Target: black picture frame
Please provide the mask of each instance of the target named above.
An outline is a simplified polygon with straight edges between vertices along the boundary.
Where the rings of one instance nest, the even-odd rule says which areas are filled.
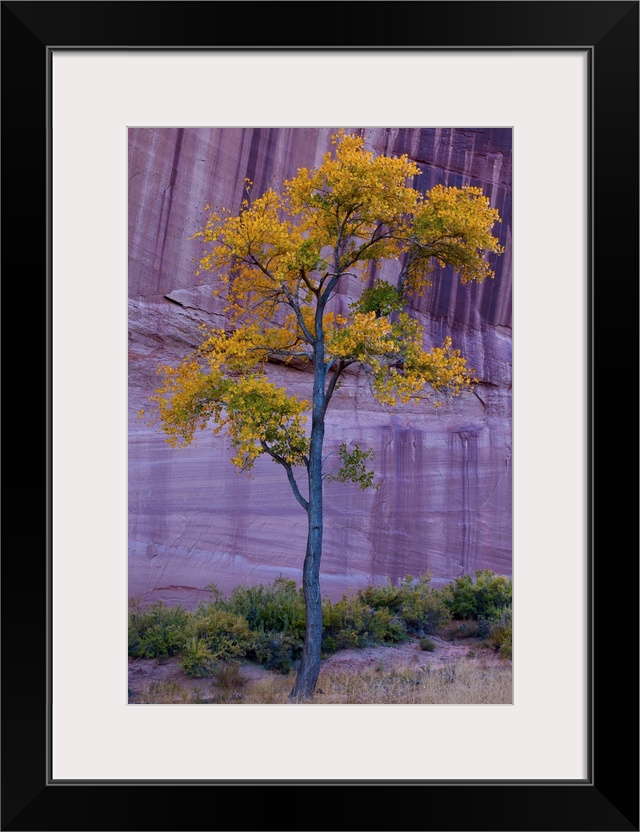
[[[2,830],[316,830],[598,830],[638,830],[638,557],[636,488],[629,488],[629,459],[637,460],[637,377],[627,368],[636,366],[638,316],[638,2],[538,2],[254,3],[206,2],[2,2],[3,269],[10,348],[5,365],[11,444],[20,461],[9,469],[5,499],[15,503],[5,522],[8,542],[2,561],[2,713]],[[590,223],[588,388],[589,598],[589,769],[586,781],[450,781],[437,783],[368,781],[269,781],[267,759],[264,782],[225,783],[150,781],[56,783],[50,780],[50,606],[52,470],[51,431],[50,111],[49,64],[53,49],[277,49],[587,49],[590,61],[589,210]],[[560,633],[548,650],[571,650],[572,633]],[[34,547],[30,514],[35,511],[44,521]],[[45,459],[45,476],[35,477],[33,457]],[[305,753],[303,738],[291,737],[292,749]],[[459,753],[482,753],[471,744]],[[34,338],[34,320],[45,344]],[[30,450],[21,455],[21,438]]]

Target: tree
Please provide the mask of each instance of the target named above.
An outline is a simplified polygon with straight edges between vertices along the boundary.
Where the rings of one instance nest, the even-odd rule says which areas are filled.
[[[424,349],[422,327],[408,310],[411,298],[429,286],[429,274],[435,267],[451,266],[463,284],[494,276],[486,255],[503,251],[491,230],[500,217],[480,188],[435,186],[424,195],[410,184],[421,171],[408,157],[377,156],[365,149],[363,138],[340,131],[332,139],[333,148],[315,170],[300,168],[294,178],[252,199],[250,181],[245,182],[248,197],[237,214],[207,206],[207,224],[193,236],[207,244],[197,271],[213,272],[228,306],[231,329],[204,328],[200,346],[176,367],[160,367],[164,379],[152,399],[168,442],[175,447],[191,444],[197,431],[212,426],[215,433],[225,430],[234,450],[232,461],[240,470],[250,471],[258,457],[266,455],[283,468],[294,496],[309,520],[303,569],[306,627],[302,657],[290,699],[303,702],[313,695],[320,668],[322,632],[322,603],[319,579],[323,536],[323,481],[328,477],[373,488],[373,473],[365,465],[374,452],[340,446],[341,468],[327,473],[323,456],[326,412],[347,368],[357,366],[367,374],[374,397],[390,406],[426,397],[439,407],[443,399],[470,391],[475,380],[466,360],[447,337],[442,345]],[[348,275],[365,280],[372,263],[397,262],[396,285],[380,279],[363,291],[344,316],[331,310],[330,300]],[[310,400],[300,400],[270,382],[267,370],[269,360],[309,367]]]

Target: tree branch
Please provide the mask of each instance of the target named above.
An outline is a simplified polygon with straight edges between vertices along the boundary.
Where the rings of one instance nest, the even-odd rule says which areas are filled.
[[[384,239],[390,239],[396,237],[390,232],[385,232],[374,238],[373,237],[365,243],[358,249],[354,253],[353,257],[346,263],[343,264],[343,269],[346,270],[361,259],[363,253],[373,245]],[[375,234],[379,229],[380,224],[373,233]]]
[[[264,440],[261,440],[261,445],[264,451],[268,454],[279,464],[284,467],[295,498],[306,512],[308,513],[309,505],[308,501],[302,496],[297,483],[293,475],[292,466],[282,457],[270,448]]]
[[[337,367],[332,375],[325,392],[325,401],[324,408],[326,409],[333,394],[340,376],[346,367],[355,362],[352,360],[342,359],[338,361]]]
[[[280,287],[287,299],[285,302],[293,309],[299,324],[309,344],[315,346],[315,339],[311,334],[305,324],[300,308],[299,303],[283,281]],[[255,255],[251,254],[252,263],[272,281],[277,284],[273,274],[264,266],[259,262]]]
[[[284,282],[282,288],[287,298],[287,302],[293,310],[297,320],[306,339],[311,346],[315,346],[315,338],[311,335],[304,321],[298,300],[294,297]]]
[[[300,273],[299,284],[301,280],[307,287],[312,294],[318,295],[318,290],[309,279],[305,271],[301,269]]]

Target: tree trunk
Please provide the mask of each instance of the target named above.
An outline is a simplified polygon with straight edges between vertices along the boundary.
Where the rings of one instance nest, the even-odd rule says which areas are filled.
[[[309,499],[309,526],[307,547],[303,571],[303,589],[305,601],[306,619],[305,637],[301,662],[289,699],[296,702],[308,701],[313,695],[320,670],[322,635],[322,602],[319,577],[322,548],[322,497],[321,492],[322,482],[319,486],[320,496],[319,500]]]
[[[314,382],[308,474],[309,488],[308,523],[308,538],[303,570],[303,588],[306,616],[305,637],[301,661],[294,686],[289,696],[290,701],[301,702],[308,701],[313,696],[320,669],[322,637],[322,600],[320,586],[320,565],[322,553],[323,525],[323,463],[322,458],[325,426],[324,422],[326,407],[325,388],[326,374],[322,328],[322,306],[316,314],[316,340],[314,354]]]

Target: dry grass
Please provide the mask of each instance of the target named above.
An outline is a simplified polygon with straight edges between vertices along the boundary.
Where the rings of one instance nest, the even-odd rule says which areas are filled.
[[[209,694],[204,688],[189,689],[175,680],[152,682],[144,685],[138,694],[131,698],[131,702],[138,704],[196,704],[203,703]]]
[[[512,671],[510,663],[488,665],[462,660],[455,662],[418,668],[409,665],[386,669],[381,662],[376,668],[358,672],[328,671],[322,672],[311,704],[512,704]],[[286,704],[293,680],[293,673],[286,676],[273,674],[251,681],[239,674],[222,685],[210,681],[199,688],[189,690],[176,681],[153,683],[142,690],[135,700],[142,704]]]
[[[510,666],[483,666],[470,662],[463,661],[454,663],[417,669],[409,666],[393,668],[387,671],[367,671],[356,674],[327,674],[321,677],[319,687],[325,692],[314,697],[316,702],[348,704],[510,704],[512,700],[512,675]]]

